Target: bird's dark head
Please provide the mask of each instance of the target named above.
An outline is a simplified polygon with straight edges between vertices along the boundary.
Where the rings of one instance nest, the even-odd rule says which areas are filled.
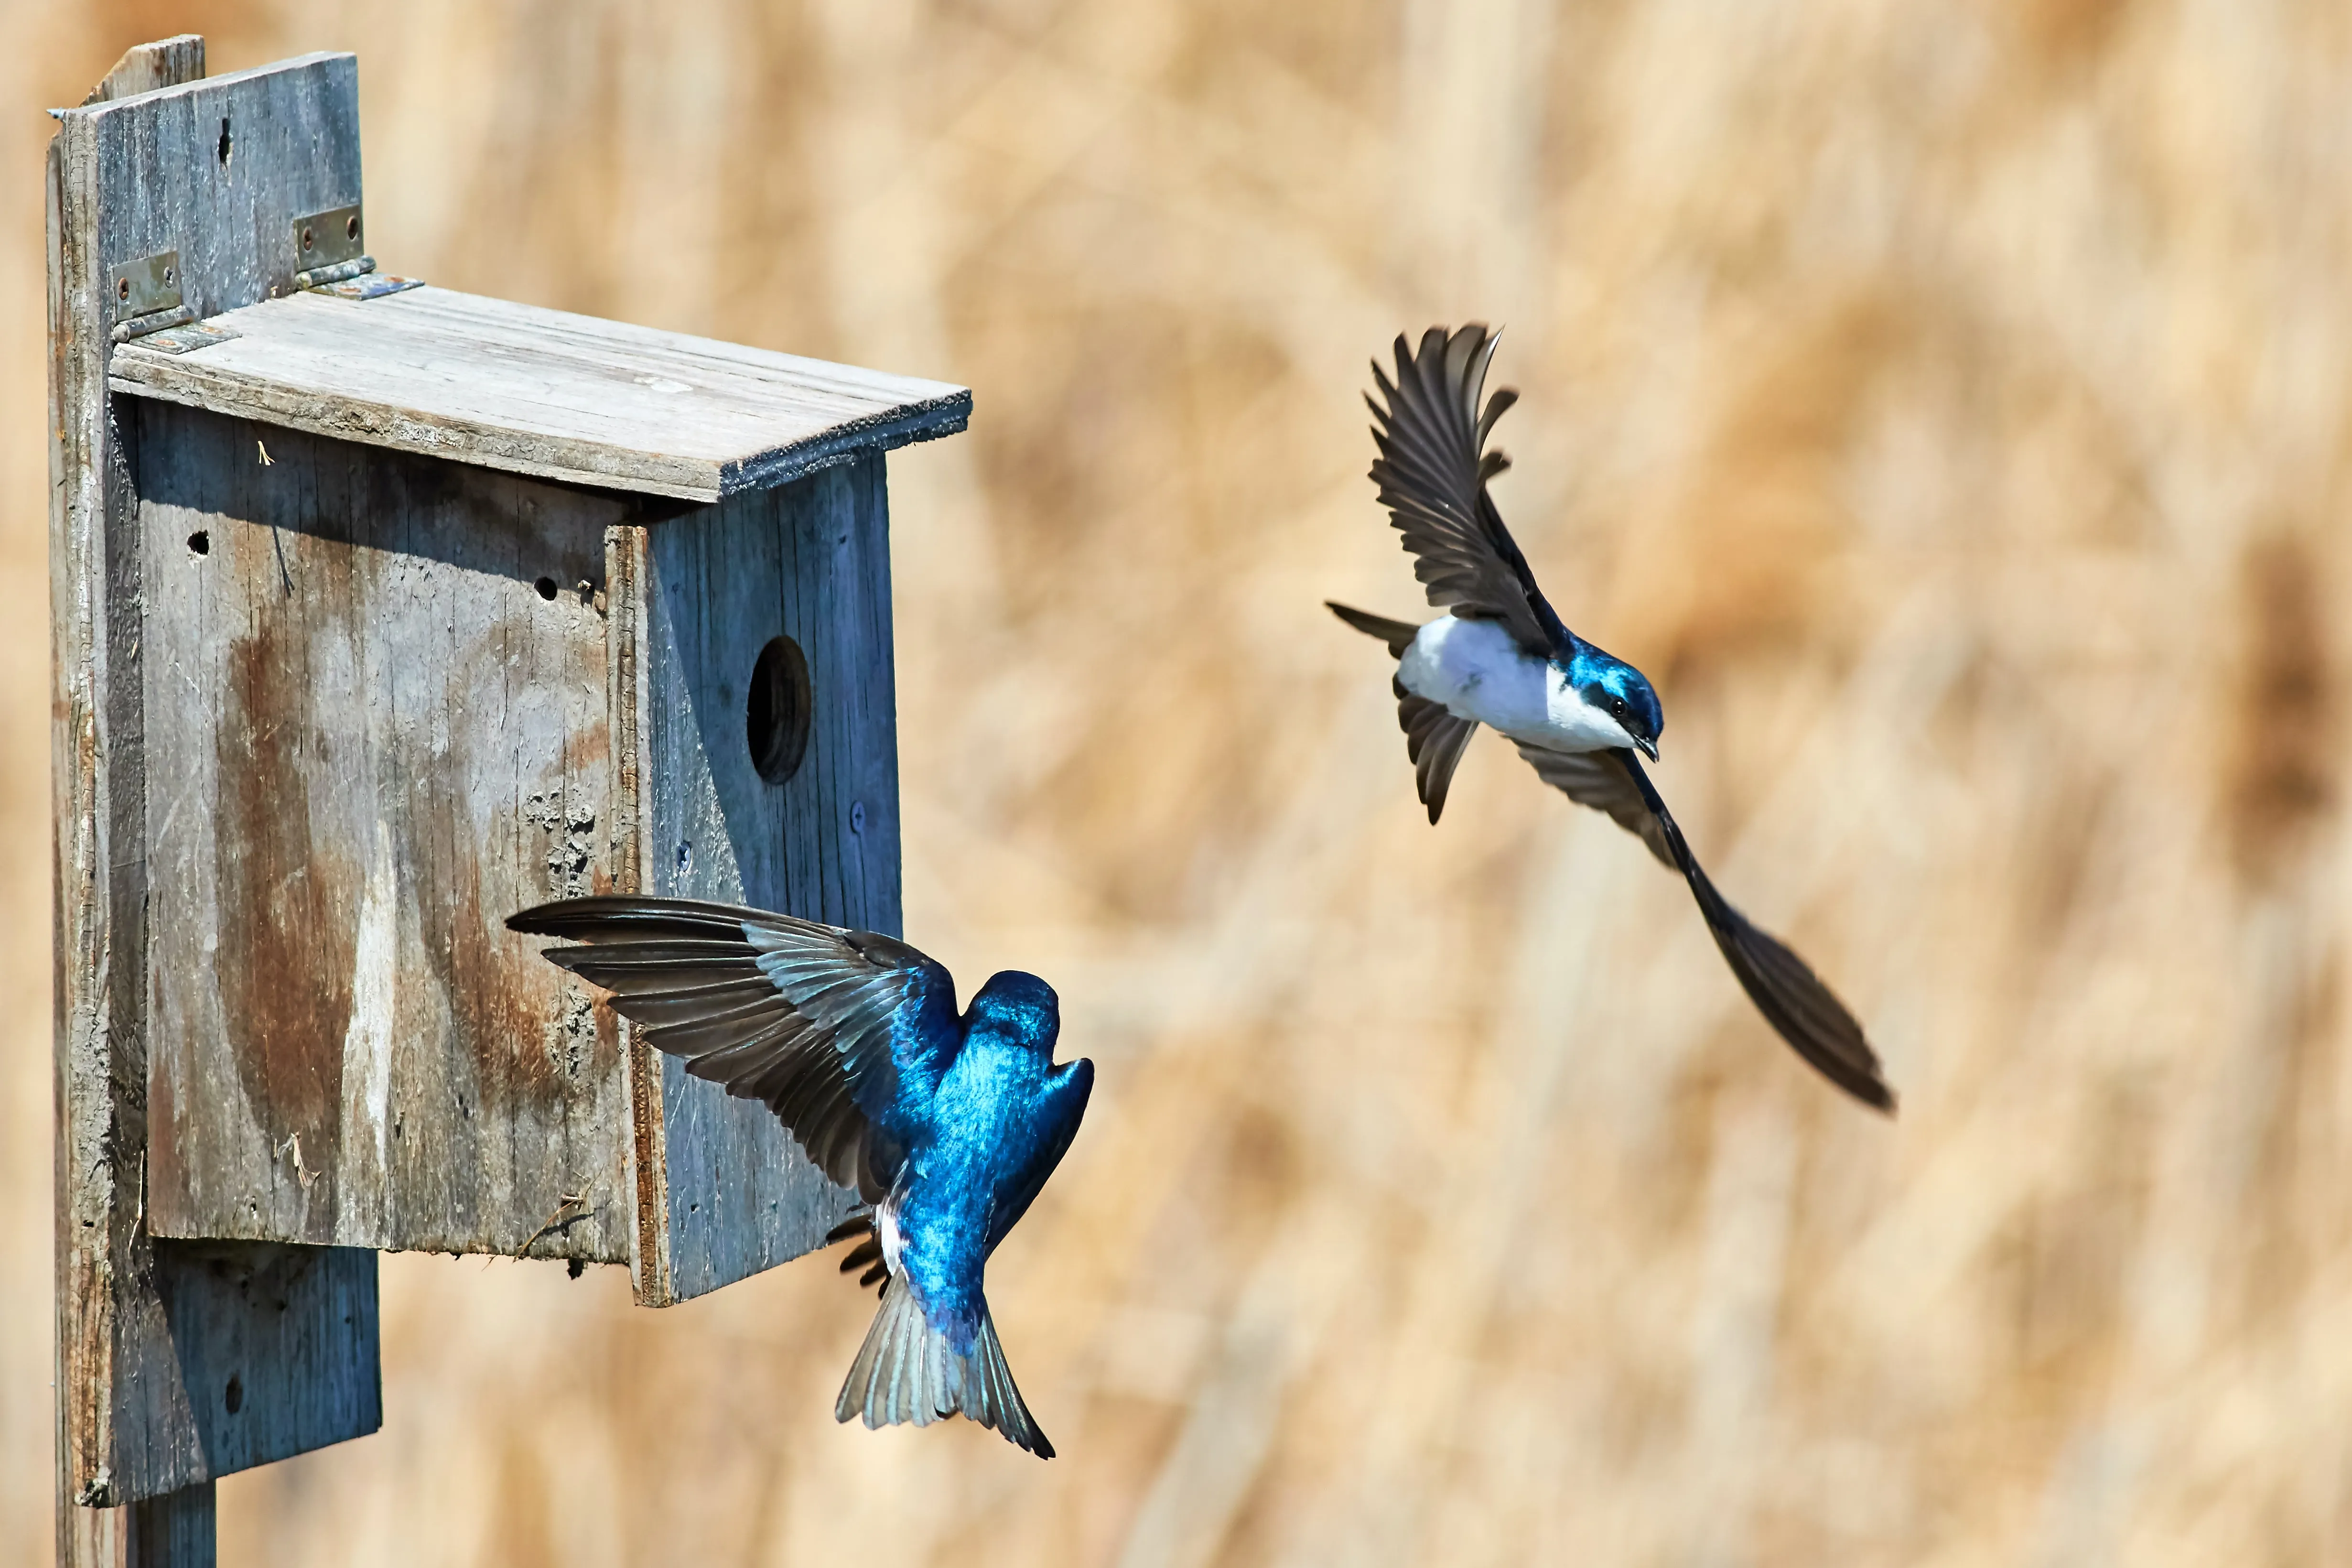
[[[1032,974],[1016,971],[995,973],[973,996],[969,1016],[971,1026],[1005,1038],[1050,1050],[1058,1034],[1058,997],[1049,984]]]
[[[1590,645],[1579,648],[1570,676],[1587,706],[1622,730],[1629,744],[1654,761],[1657,756],[1657,742],[1663,729],[1663,711],[1654,688],[1637,668]]]

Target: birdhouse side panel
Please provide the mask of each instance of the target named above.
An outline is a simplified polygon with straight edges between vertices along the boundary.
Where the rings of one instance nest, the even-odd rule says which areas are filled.
[[[887,499],[879,454],[651,526],[647,541],[645,868],[654,891],[749,905],[896,935],[900,930],[899,839]],[[656,1202],[667,1231],[667,1268],[650,1281],[640,1268],[640,1296],[656,1303],[700,1294],[814,1249],[855,1201],[814,1169],[765,1105],[730,1097],[667,1057],[659,1062],[665,1167]]]
[[[618,1037],[585,992],[502,925],[519,907],[611,887],[609,706],[606,693],[603,533],[626,502],[162,404],[139,403],[136,460],[145,568],[152,900],[151,1224],[161,1234],[425,1249],[625,1259],[628,1212],[621,1197],[623,1107]]]

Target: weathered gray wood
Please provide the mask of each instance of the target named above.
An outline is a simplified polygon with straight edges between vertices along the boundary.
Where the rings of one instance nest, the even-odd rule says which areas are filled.
[[[181,1354],[169,1397],[185,1401],[207,1476],[217,1477],[281,1459],[382,1426],[382,1396],[378,1363],[377,1258],[365,1248],[158,1239],[155,1250],[171,1263],[162,1275],[163,1310],[169,1331]]]
[[[160,1235],[268,1238],[390,1249],[485,1250],[623,1262],[631,1215],[621,1186],[626,1109],[613,1019],[503,920],[530,903],[611,888],[604,539],[628,501],[149,402],[137,411],[139,507],[147,562],[144,658],[150,755],[172,763],[149,786],[148,875],[157,920],[152,940],[150,1227]]]
[[[113,1468],[87,1483],[79,1498],[118,1504],[205,1484],[214,1479],[376,1430],[381,1425],[375,1255],[363,1249],[145,1238],[138,1259],[143,1284],[122,1341],[142,1353],[115,1366]]]
[[[225,1363],[237,1333],[277,1335],[352,1397],[284,1410],[267,1382],[242,1410],[242,1424],[266,1434],[243,1452],[271,1457],[374,1428],[376,1365],[373,1319],[347,1310],[357,1292],[373,1292],[373,1258],[346,1251],[320,1252],[276,1300],[215,1299],[184,1256],[152,1243],[142,1215],[147,1151],[147,726],[139,614],[144,581],[130,455],[105,386],[112,266],[162,249],[178,250],[183,290],[205,310],[226,310],[264,297],[288,269],[268,249],[274,215],[320,208],[321,192],[358,198],[355,71],[349,57],[320,57],[63,111],[49,159],[53,706],[57,983],[59,1552],[69,1563],[127,1552],[129,1519],[98,1509],[202,1487],[234,1453],[199,1412],[190,1368]],[[183,45],[135,52],[124,75],[186,68],[198,52]],[[226,164],[217,155],[225,121],[235,129],[236,155]]]
[[[856,456],[962,430],[971,406],[966,389],[443,289],[424,287],[361,302],[304,292],[223,315],[207,324],[237,335],[184,353],[131,342],[111,362],[111,387],[320,434],[537,476],[702,501],[757,490]]]
[[[96,161],[91,175],[101,180],[98,267],[102,268],[165,249],[178,250],[183,299],[197,318],[221,314],[292,290],[298,258],[290,227],[293,216],[360,202],[362,196],[355,59],[348,55],[320,54],[61,113],[59,138],[76,155]],[[226,127],[231,156],[219,157]]]
[[[635,825],[641,876],[657,892],[741,902],[892,934],[900,931],[899,840],[886,495],[881,457],[873,454],[779,490],[736,500],[652,526],[635,567],[615,570],[615,580],[635,578],[639,602],[615,616],[615,636],[642,637],[637,680],[645,692]],[[654,1305],[688,1299],[812,1250],[854,1201],[810,1165],[766,1108],[687,1075],[674,1058],[636,1060],[644,1100],[659,1079],[659,1152],[640,1137],[638,1198],[663,1223],[646,1226],[635,1269],[639,1299]],[[749,680],[762,647],[778,634],[798,642],[809,665],[814,715],[803,765],[782,784],[766,784],[754,768],[745,726]]]
[[[85,106],[118,100],[202,79],[205,75],[205,42],[201,35],[185,34],[130,47],[84,101]]]
[[[140,1568],[213,1568],[215,1562],[215,1485],[209,1481],[134,1504],[122,1510],[128,1517],[123,1556]]]
[[[213,1568],[215,1563],[215,1482],[208,1481],[117,1508],[81,1507],[68,1502],[60,1510],[58,1561],[61,1568]]]

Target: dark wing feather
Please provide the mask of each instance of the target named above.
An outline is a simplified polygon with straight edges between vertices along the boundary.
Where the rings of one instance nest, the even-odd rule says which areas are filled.
[[[1680,870],[1664,820],[1652,809],[1638,786],[1618,761],[1616,752],[1562,752],[1520,742],[1517,748],[1544,782],[1561,791],[1578,804],[1602,811],[1622,827],[1637,835],[1663,863]]]
[[[1078,1058],[1062,1068],[1048,1083],[1034,1110],[1032,1121],[1039,1139],[1035,1154],[998,1191],[991,1214],[985,1248],[991,1253],[1024,1215],[1068,1149],[1082,1119],[1094,1080],[1093,1064],[1087,1058]]]
[[[580,943],[547,950],[544,957],[612,994],[614,1009],[642,1027],[646,1043],[683,1059],[688,1071],[770,1106],[814,1163],[837,1183],[857,1187],[870,1204],[887,1187],[877,1156],[910,1140],[906,1105],[927,1100],[960,1042],[952,980],[940,965],[898,940],[758,910],[682,900],[612,896],[563,900],[522,911],[507,921],[511,929]]]
[[[1417,787],[1433,826],[1439,820],[1455,767],[1477,727],[1476,721],[1458,717],[1443,705],[1412,694],[1398,681],[1391,683],[1399,703],[1399,722],[1408,740],[1408,755],[1415,765]]]
[[[1370,471],[1433,605],[1461,617],[1499,620],[1526,652],[1539,658],[1570,654],[1572,642],[1546,601],[1486,490],[1486,480],[1507,466],[1507,458],[1482,450],[1494,424],[1517,395],[1499,389],[1480,412],[1479,401],[1496,340],[1483,325],[1471,324],[1448,335],[1441,327],[1427,330],[1416,354],[1402,334],[1395,342],[1396,375],[1393,382],[1376,361],[1372,368],[1381,398],[1369,397],[1378,456]]]
[[[1392,656],[1401,658],[1417,637],[1420,627],[1415,624],[1381,616],[1331,601],[1326,601],[1327,607],[1348,625],[1383,642]]]
[[[1892,1113],[1896,1102],[1881,1064],[1857,1020],[1792,950],[1756,926],[1723,897],[1702,868],[1637,757],[1624,748],[1572,756],[1522,745],[1521,752],[1543,778],[1580,804],[1605,811],[1619,824],[1638,834],[1660,858],[1684,874],[1720,952],[1753,1003],[1790,1047],[1831,1081],[1864,1103]]]

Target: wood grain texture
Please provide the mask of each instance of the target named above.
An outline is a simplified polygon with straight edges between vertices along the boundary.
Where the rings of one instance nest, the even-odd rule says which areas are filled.
[[[182,1254],[152,1244],[142,1215],[147,1150],[146,714],[139,614],[144,581],[129,439],[103,387],[113,303],[103,282],[113,263],[168,247],[181,252],[183,291],[215,310],[264,298],[287,260],[270,254],[271,215],[317,209],[320,192],[359,193],[355,71],[349,57],[321,56],[63,111],[48,159],[54,843],[56,972],[58,1370],[60,1558],[76,1563],[127,1551],[128,1522],[97,1518],[94,1510],[199,1487],[230,1468],[372,1430],[378,1421],[373,1316],[345,1311],[356,1291],[373,1292],[373,1258],[340,1250],[321,1253],[269,1301],[215,1300]],[[188,1382],[193,1366],[231,1364],[239,1333],[257,1342],[267,1328],[342,1387],[328,1404],[282,1407],[266,1380],[238,1415],[260,1437],[226,1444]],[[147,51],[141,70],[191,69],[198,52],[180,46]],[[224,122],[242,127],[238,157],[225,164],[217,156]]]
[[[611,888],[604,536],[626,500],[150,402],[135,404],[140,521],[147,557],[145,670],[149,755],[170,763],[149,787],[148,868],[152,908],[149,1215],[157,1234],[417,1249],[625,1260],[630,1212],[621,1189],[626,1112],[614,1021],[503,920],[528,904]]]
[[[129,1516],[124,1557],[138,1568],[212,1568],[215,1561],[216,1509],[214,1485],[205,1483],[131,1505],[124,1512]]]
[[[360,302],[305,292],[235,310],[209,323],[237,335],[177,354],[131,343],[113,357],[110,384],[116,389],[321,434],[533,475],[703,501],[773,486],[856,456],[962,430],[971,402],[967,389],[429,287]]]
[[[128,49],[84,101],[85,106],[122,99],[203,79],[205,74],[205,45],[201,35],[183,34],[165,39],[137,45]]]
[[[67,1510],[61,1521],[59,1563],[82,1568],[213,1568],[215,1562],[215,1484],[209,1481],[119,1508],[76,1508]]]
[[[608,596],[608,684],[613,712],[613,805],[615,834],[614,876],[617,889],[644,891],[650,825],[646,781],[648,773],[648,606],[646,594],[651,573],[648,528],[635,521],[608,529],[606,539]],[[662,1110],[663,1058],[625,1019],[618,1020],[631,1131],[626,1156],[626,1183],[635,1210],[630,1264],[635,1296],[641,1304],[667,1305],[670,1255],[667,1211],[667,1145]]]
[[[786,487],[655,524],[648,531],[638,617],[645,702],[638,853],[646,879],[656,892],[740,902],[895,935],[900,931],[899,837],[886,489],[882,458],[872,454]],[[658,1157],[641,1139],[641,1169],[659,1172],[659,1184],[640,1183],[640,1200],[659,1211],[662,1254],[637,1266],[639,1299],[656,1305],[688,1299],[812,1250],[854,1201],[813,1167],[763,1104],[729,1097],[667,1058],[638,1064],[647,1096],[657,1070],[661,1110]],[[762,647],[780,634],[799,642],[809,665],[814,713],[802,768],[782,784],[766,784],[754,768],[746,731],[747,684]]]

